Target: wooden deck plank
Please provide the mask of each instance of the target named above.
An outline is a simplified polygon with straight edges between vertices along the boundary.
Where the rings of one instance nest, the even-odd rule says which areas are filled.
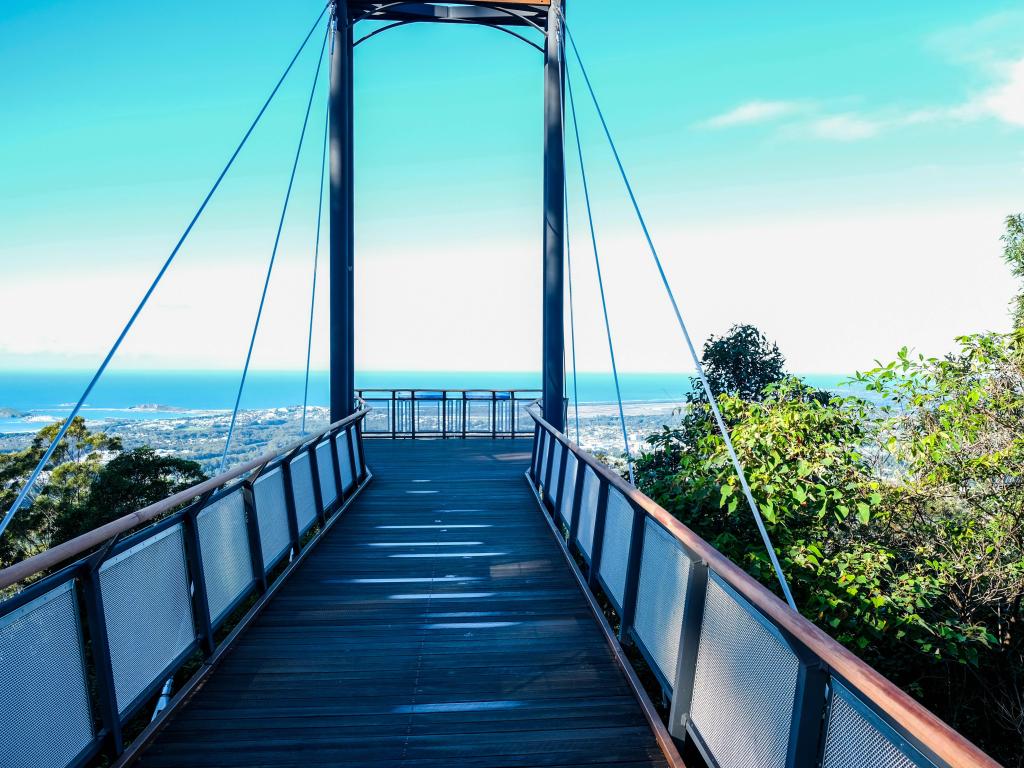
[[[444,766],[654,766],[666,763],[522,477],[531,455],[529,441],[450,441],[368,442],[365,452],[376,479],[304,562],[200,690],[168,724],[139,758],[141,766],[301,766],[348,765],[429,768]]]

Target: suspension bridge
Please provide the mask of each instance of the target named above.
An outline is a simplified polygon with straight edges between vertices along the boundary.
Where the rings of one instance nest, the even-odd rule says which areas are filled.
[[[662,766],[878,768],[996,766],[991,759],[798,613],[720,414],[713,412],[777,575],[781,600],[632,486],[631,450],[618,398],[630,483],[579,447],[569,426],[575,369],[572,269],[566,234],[566,149],[577,153],[613,375],[619,383],[577,116],[581,100],[593,106],[701,383],[711,393],[561,0],[378,2],[339,0],[323,8],[65,422],[77,415],[306,47],[320,47],[218,476],[1,571],[0,586],[9,595],[0,605],[0,765],[7,766],[492,766]],[[483,26],[537,49],[543,85],[543,371],[540,391],[356,391],[354,384],[353,50],[390,29],[423,22]],[[231,467],[232,437],[319,79],[328,70],[330,96],[322,139],[320,191],[328,200],[331,424],[268,454]],[[62,430],[0,523],[1,532],[30,499]],[[318,218],[311,293],[320,255]]]

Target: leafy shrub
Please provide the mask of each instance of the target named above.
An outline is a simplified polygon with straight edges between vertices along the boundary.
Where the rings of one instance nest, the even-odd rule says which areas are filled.
[[[873,399],[824,396],[791,376],[766,387],[756,400],[725,392],[716,398],[800,611],[1006,763],[1018,765],[1024,730],[1024,612],[1024,374],[1017,337],[991,334],[960,339],[958,352],[945,359],[914,358],[903,349],[897,361],[856,377]],[[707,403],[694,402],[677,422],[648,439],[648,450],[636,462],[637,484],[669,511],[769,587],[777,588],[775,577]]]

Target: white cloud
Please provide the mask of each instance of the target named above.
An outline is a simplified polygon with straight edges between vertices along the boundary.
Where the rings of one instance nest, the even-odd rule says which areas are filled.
[[[872,138],[879,134],[884,126],[881,122],[856,115],[852,113],[846,113],[816,119],[809,123],[808,127],[811,133],[821,138],[843,141],[855,141]]]
[[[737,106],[733,109],[705,120],[701,125],[711,128],[724,128],[772,121],[798,112],[801,108],[802,104],[792,101],[779,101],[753,100]]]
[[[1005,81],[985,92],[972,103],[989,115],[1006,123],[1017,126],[1024,126],[1024,57],[1005,65]]]
[[[949,60],[987,68],[998,65],[1021,52],[1021,41],[1024,36],[1024,11],[1008,10],[994,13],[966,24],[942,30],[925,42],[927,46]]]
[[[700,123],[701,127],[720,128],[773,122],[782,124],[781,128],[792,136],[811,136],[825,140],[848,142],[872,139],[886,132],[912,126],[993,120],[1015,127],[1024,127],[1024,45],[1020,33],[1024,31],[1024,12],[1014,11],[993,14],[970,24],[944,31],[928,40],[928,45],[946,59],[972,70],[984,85],[972,94],[950,104],[927,105],[911,108],[895,105],[860,111],[833,111],[828,105],[807,100],[752,100]]]

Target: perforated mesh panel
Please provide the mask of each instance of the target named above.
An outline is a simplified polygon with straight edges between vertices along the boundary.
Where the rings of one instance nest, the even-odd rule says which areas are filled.
[[[89,744],[94,736],[82,649],[82,640],[74,582],[66,582],[22,607],[0,618],[0,765],[63,768]]]
[[[341,431],[335,437],[335,444],[337,452],[340,472],[342,481],[342,487],[345,492],[349,491],[354,483],[354,479],[351,464],[349,437],[347,431]]]
[[[674,684],[678,657],[679,643],[690,563],[680,544],[660,525],[648,518],[645,523],[637,601],[633,628],[670,688]]]
[[[911,768],[926,764],[918,755],[918,761],[912,759],[900,749],[888,734],[875,725],[856,709],[853,703],[853,695],[840,684],[835,682],[827,732],[823,768]]]
[[[211,621],[215,625],[222,619],[232,605],[254,582],[247,530],[247,517],[242,493],[239,489],[219,499],[199,512],[196,519],[199,537],[203,572]]]
[[[599,567],[599,572],[604,583],[617,607],[621,609],[624,594],[630,542],[633,523],[633,509],[622,494],[614,488],[609,488],[605,523]]]
[[[276,468],[263,475],[255,481],[253,490],[264,568],[269,569],[286,553],[290,544],[290,535],[288,527],[287,510],[283,473],[280,468]]]
[[[721,768],[764,768],[785,766],[790,734],[799,663],[794,653],[752,615],[753,608],[735,598],[712,575],[709,579],[698,652],[691,709],[691,721]]]
[[[122,713],[145,688],[163,674],[169,664],[187,649],[195,639],[182,526],[178,524],[144,541],[102,564],[99,575],[118,709]]]
[[[589,557],[591,556],[596,519],[596,514],[599,489],[599,481],[595,473],[588,467],[584,467],[584,481],[582,490],[576,541],[581,550]]]
[[[545,494],[547,499],[552,505],[556,502],[559,485],[559,476],[561,459],[563,448],[562,444],[553,440],[552,453],[552,463],[548,486],[545,490]]]
[[[575,456],[570,452],[567,458],[564,482],[564,489],[562,501],[559,511],[559,515],[564,524],[568,526],[570,521],[575,490],[576,476],[578,466],[578,462]]]
[[[333,454],[329,439],[317,444],[316,449],[317,466],[322,503],[325,510],[337,499],[337,491],[333,460]]]
[[[290,463],[290,468],[296,516],[298,527],[300,534],[306,532],[316,519],[317,511],[315,497],[313,492],[311,463],[306,452],[302,452]]]

